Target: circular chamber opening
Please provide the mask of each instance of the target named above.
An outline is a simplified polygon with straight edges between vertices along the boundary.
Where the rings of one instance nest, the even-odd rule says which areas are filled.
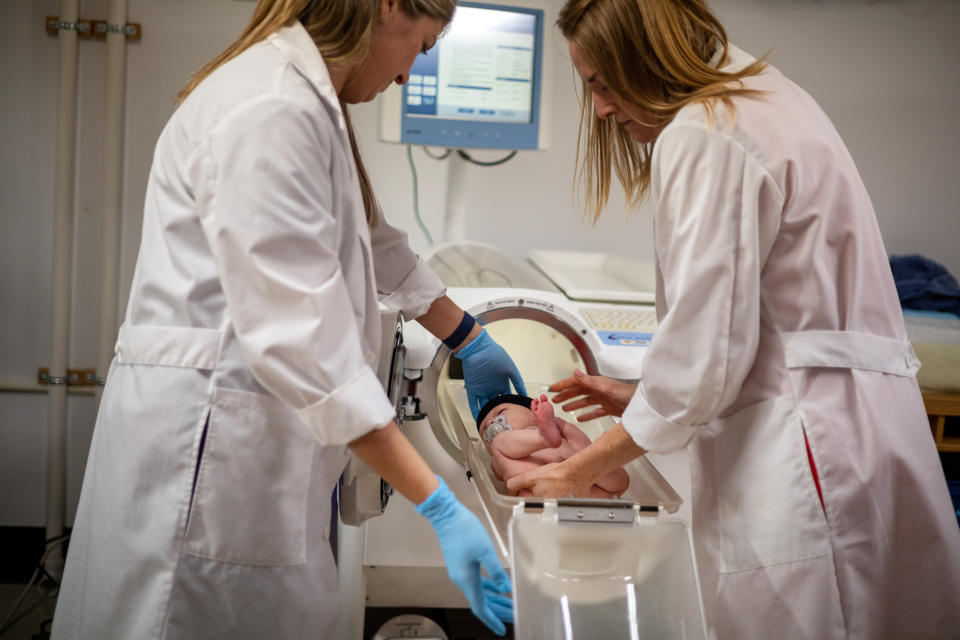
[[[575,367],[592,374],[596,372],[596,363],[584,340],[569,326],[547,312],[531,309],[494,310],[478,317],[493,339],[511,355],[519,370],[528,394],[533,397],[545,392],[550,384],[572,375]],[[463,436],[477,438],[479,434],[471,413],[464,388],[461,362],[442,347],[435,361],[436,380],[423,380],[435,392],[436,410],[430,417],[431,428],[444,449],[459,462],[465,462],[460,440]]]
[[[433,620],[424,616],[416,614],[409,614],[393,617],[380,626],[372,640],[390,640],[402,638],[429,638],[437,640],[447,640],[448,637],[440,625]]]

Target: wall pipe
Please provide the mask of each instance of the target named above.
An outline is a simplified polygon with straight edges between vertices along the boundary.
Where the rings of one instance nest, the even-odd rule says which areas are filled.
[[[448,169],[446,194],[443,241],[466,240],[467,201],[467,184],[468,163],[455,150],[448,162]]]
[[[102,385],[105,381],[113,355],[117,333],[121,212],[122,206],[125,115],[126,36],[121,27],[127,22],[127,0],[109,0],[108,7],[106,46],[106,68],[103,205],[101,225],[101,301],[97,369],[98,383]]]
[[[70,277],[72,262],[74,196],[77,124],[78,44],[76,30],[60,28],[58,32],[59,57],[57,134],[54,197],[54,227],[51,318],[50,397],[50,420],[48,433],[46,535],[48,539],[62,535],[65,523],[66,505],[66,382],[71,304],[71,282]],[[59,18],[61,23],[75,24],[78,20],[79,0],[61,0]],[[55,573],[63,563],[52,559],[48,561],[48,569]]]

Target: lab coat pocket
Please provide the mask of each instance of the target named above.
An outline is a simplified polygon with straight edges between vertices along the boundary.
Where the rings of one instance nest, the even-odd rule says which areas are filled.
[[[308,493],[315,443],[306,433],[299,431],[295,414],[276,399],[259,394],[235,390],[215,389],[202,456],[197,468],[193,498],[183,549],[187,554],[229,562],[262,565],[291,565],[306,563],[306,518]]]
[[[719,506],[721,563],[721,573],[727,573],[822,556],[831,552],[826,520],[820,505],[805,449],[802,425],[792,396],[781,396],[746,408],[721,422],[716,448],[716,487]]]

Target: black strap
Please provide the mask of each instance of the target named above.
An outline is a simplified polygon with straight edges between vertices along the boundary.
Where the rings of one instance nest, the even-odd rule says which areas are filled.
[[[476,322],[475,318],[465,311],[463,317],[457,327],[443,342],[448,348],[452,350],[459,346],[472,330]]]

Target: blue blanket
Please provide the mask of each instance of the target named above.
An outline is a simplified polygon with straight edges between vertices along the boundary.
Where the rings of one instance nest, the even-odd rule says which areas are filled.
[[[934,261],[919,255],[890,256],[890,264],[901,305],[905,308],[932,311],[950,312],[960,316],[960,285],[945,267]]]

